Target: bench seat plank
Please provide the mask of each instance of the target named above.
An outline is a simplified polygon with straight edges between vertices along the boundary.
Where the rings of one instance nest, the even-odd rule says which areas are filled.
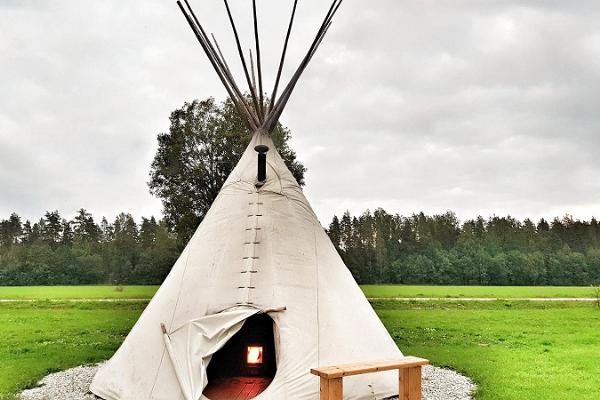
[[[311,369],[311,373],[326,379],[332,379],[361,374],[392,370],[417,367],[430,364],[428,360],[410,356],[395,360],[386,360],[374,362],[365,362],[322,367]]]

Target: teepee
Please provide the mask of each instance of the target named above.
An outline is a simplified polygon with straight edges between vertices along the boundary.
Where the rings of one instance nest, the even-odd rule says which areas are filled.
[[[211,382],[239,382],[239,377],[248,376],[266,380],[267,384],[259,388],[248,386],[240,397],[264,400],[315,400],[319,398],[319,381],[309,373],[311,368],[333,364],[402,357],[401,353],[366,299],[336,251],[294,178],[275,148],[270,136],[299,78],[321,42],[341,2],[334,0],[306,56],[279,97],[277,91],[297,4],[295,0],[271,102],[267,104],[263,97],[258,31],[254,4],[254,19],[258,89],[253,83],[239,44],[239,38],[228,4],[225,0],[228,13],[250,90],[249,98],[240,91],[216,43],[210,40],[187,2],[180,8],[243,119],[253,133],[251,142],[222,188],[212,206],[164,282],[116,353],[95,375],[90,391],[105,400],[188,400],[238,398],[236,394],[210,394]],[[345,378],[345,399],[381,399],[397,394],[398,379],[395,371]]]

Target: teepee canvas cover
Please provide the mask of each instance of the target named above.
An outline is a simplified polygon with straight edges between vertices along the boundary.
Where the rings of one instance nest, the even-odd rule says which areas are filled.
[[[277,103],[269,113],[265,104],[263,114],[250,108],[243,97],[236,97],[237,107],[252,111],[248,123],[255,131],[251,142],[200,225],[166,279],[118,351],[94,377],[90,391],[106,400],[192,400],[207,399],[201,394],[211,377],[205,373],[212,357],[241,329],[247,319],[258,313],[267,313],[273,320],[276,354],[276,371],[273,381],[256,399],[265,400],[315,400],[319,398],[319,381],[309,373],[311,368],[334,364],[400,357],[400,352],[345,266],[304,196],[301,189],[275,148],[265,125],[278,109]],[[345,378],[345,399],[381,399],[397,393],[398,374],[393,371]],[[259,145],[267,146],[267,179],[257,185],[257,153],[254,149]],[[185,13],[195,32],[199,34],[202,28]],[[337,7],[332,7],[324,24],[328,25]],[[209,47],[208,38],[198,35],[204,47]],[[219,75],[228,73],[224,69],[215,67]],[[208,49],[209,58],[216,55]],[[290,94],[286,88],[282,97]]]

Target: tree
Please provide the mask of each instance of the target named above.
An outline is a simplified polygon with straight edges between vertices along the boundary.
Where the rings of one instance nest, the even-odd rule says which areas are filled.
[[[42,231],[43,240],[51,246],[55,246],[56,244],[60,243],[61,239],[61,234],[63,229],[62,220],[58,211],[54,211],[52,212],[46,212],[44,220],[44,228]]]
[[[180,242],[187,242],[215,199],[222,186],[251,140],[251,135],[239,117],[232,102],[228,100],[218,104],[212,97],[202,101],[195,101],[185,104],[170,115],[170,132],[158,134],[158,149],[151,166],[149,186],[151,192],[162,200],[166,222],[176,231]],[[286,164],[298,182],[303,186],[305,168],[296,158],[296,153],[287,145],[292,133],[280,124],[272,134],[273,141]]]
[[[153,233],[153,237],[152,246],[143,250],[135,276],[136,283],[147,283],[162,282],[175,262],[179,254],[177,250],[175,235],[171,233],[169,229],[164,221],[159,221],[156,225],[152,225]],[[143,222],[140,232],[140,240],[143,246],[143,232]],[[144,220],[148,221],[154,220],[154,218]]]
[[[13,245],[18,243],[23,233],[23,228],[20,217],[16,213],[12,213],[8,219],[0,221],[0,246],[10,247]]]
[[[332,222],[330,223],[329,228],[327,232],[332,242],[339,252],[341,240],[342,234],[340,222],[337,216],[334,216]]]
[[[73,231],[70,222],[64,219],[63,218],[62,223],[61,244],[68,246],[72,245],[73,239]]]
[[[135,273],[134,269],[137,263],[140,253],[138,246],[138,228],[131,214],[125,213],[120,213],[116,218],[113,225],[114,229],[114,237],[112,245],[110,261],[111,279],[112,283],[128,283],[128,278]]]
[[[436,215],[415,214],[409,217],[388,214],[383,208],[353,216],[347,210],[341,218],[333,217],[327,233],[358,283],[382,283],[512,285],[600,285],[600,228],[597,220],[583,221],[568,217],[553,219],[551,225],[542,219],[536,226],[531,220],[518,221],[510,217],[479,218],[465,221],[461,226],[452,212]],[[81,208],[72,222],[65,221],[55,212],[48,212],[38,223],[22,222],[16,213],[5,219],[0,218],[0,285],[40,285],[113,283],[126,284],[160,284],[179,255],[177,236],[164,220],[142,217],[139,226],[130,214],[121,213],[112,225],[103,217],[99,227],[88,212]]]
[[[79,243],[96,243],[100,240],[101,232],[100,228],[94,221],[92,215],[82,208],[77,213],[72,223],[74,227],[74,240]]]
[[[103,244],[108,243],[114,239],[114,227],[110,224],[106,218],[107,217],[102,217],[101,224],[100,222],[101,242]]]
[[[22,233],[22,242],[26,244],[31,244],[35,239],[33,236],[33,229],[31,224],[29,220],[25,220],[27,221],[23,224]]]
[[[158,227],[158,223],[154,217],[149,218],[142,217],[142,222],[140,226],[139,239],[141,245],[143,249],[147,249],[153,246],[156,239]]]

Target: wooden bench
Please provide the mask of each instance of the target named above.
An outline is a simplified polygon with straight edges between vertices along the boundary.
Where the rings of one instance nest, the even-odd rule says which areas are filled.
[[[421,400],[421,366],[430,364],[428,360],[410,356],[399,359],[374,362],[367,362],[341,365],[322,367],[311,369],[311,373],[320,377],[320,400],[343,400],[343,385],[342,381],[343,377],[362,374],[393,370],[399,370],[399,400]]]

